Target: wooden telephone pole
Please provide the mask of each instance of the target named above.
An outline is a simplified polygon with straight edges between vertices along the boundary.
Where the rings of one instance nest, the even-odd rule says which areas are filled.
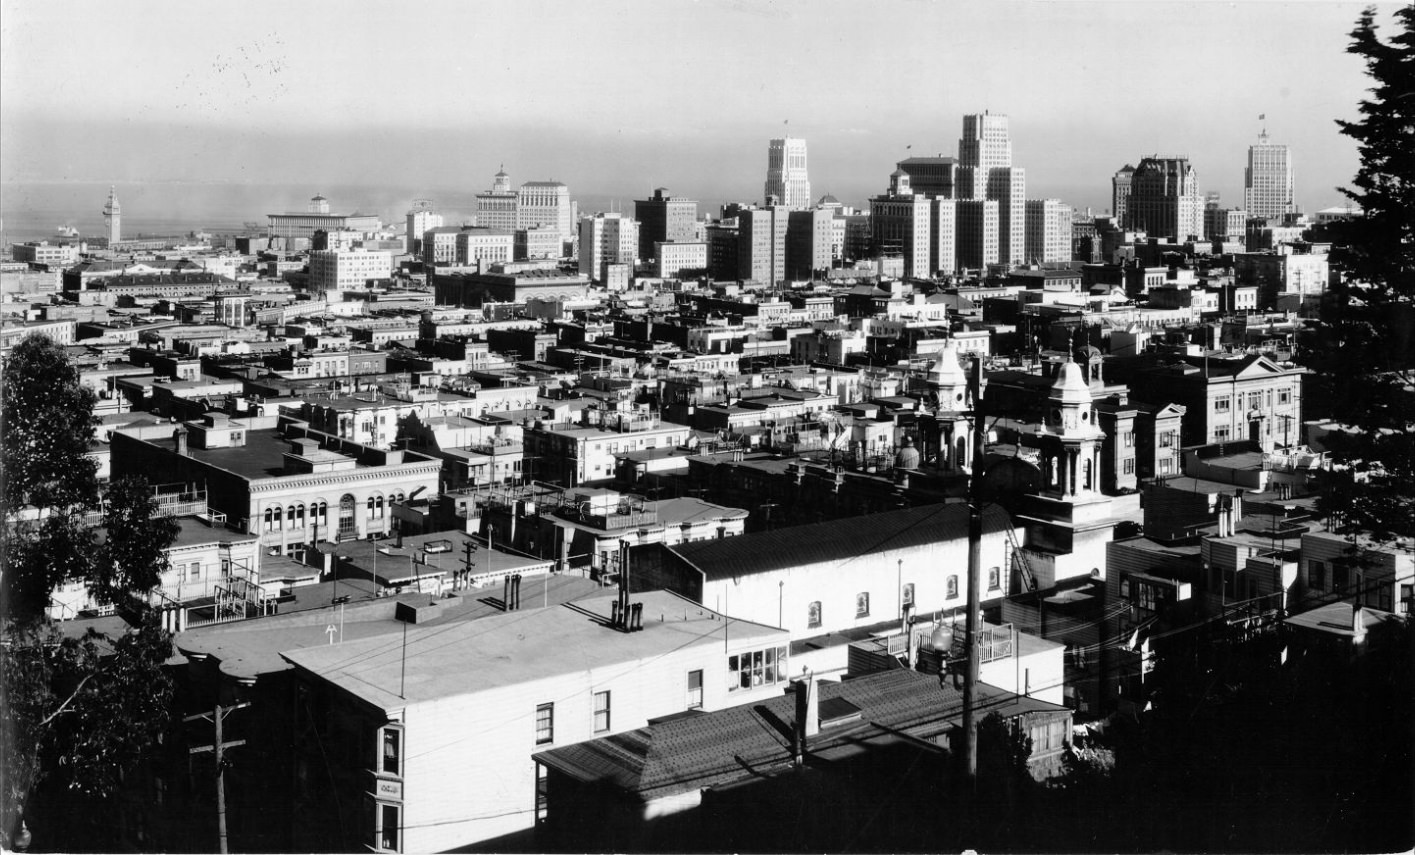
[[[973,354],[968,377],[968,388],[973,398],[972,468],[969,483],[969,539],[967,573],[967,601],[965,623],[965,677],[963,695],[963,717],[965,768],[967,784],[970,793],[975,791],[977,775],[976,687],[979,677],[979,659],[977,646],[980,600],[981,555],[983,530],[981,484],[986,430],[983,395],[984,387],[982,355]]]
[[[203,713],[185,717],[182,721],[187,722],[199,720],[214,722],[215,738],[213,744],[194,747],[190,749],[190,754],[214,752],[215,756],[217,788],[217,814],[220,855],[227,855],[228,851],[224,781],[224,771],[225,767],[224,750],[246,744],[245,739],[223,741],[223,719],[229,712],[251,706],[247,701],[223,708],[218,702],[212,714]]]

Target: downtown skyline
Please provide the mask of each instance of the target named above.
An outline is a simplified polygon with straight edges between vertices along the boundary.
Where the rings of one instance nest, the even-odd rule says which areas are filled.
[[[1334,188],[1349,182],[1357,154],[1331,120],[1355,114],[1352,93],[1363,90],[1360,61],[1343,53],[1347,33],[1361,3],[962,4],[893,3],[871,12],[839,4],[626,3],[432,5],[420,18],[447,22],[413,41],[393,39],[379,23],[400,12],[388,4],[362,3],[368,23],[342,21],[337,41],[318,36],[323,3],[289,9],[274,17],[222,9],[200,19],[189,7],[149,2],[153,15],[125,14],[89,2],[35,6],[5,2],[0,180],[7,185],[37,182],[290,184],[314,192],[339,184],[406,188],[406,196],[442,198],[484,191],[501,162],[517,178],[566,181],[578,198],[633,199],[659,185],[701,200],[756,199],[765,169],[764,142],[787,134],[810,143],[812,192],[855,204],[883,190],[894,163],[910,155],[957,155],[958,116],[987,110],[1010,115],[1016,161],[1029,164],[1028,195],[1103,211],[1109,208],[1109,177],[1121,166],[1153,153],[1188,156],[1205,191],[1219,191],[1224,205],[1242,205],[1245,154],[1265,122],[1272,140],[1293,150],[1298,204],[1308,212],[1342,201]],[[523,62],[527,39],[548,62]],[[62,25],[65,39],[43,39],[43,32]]]

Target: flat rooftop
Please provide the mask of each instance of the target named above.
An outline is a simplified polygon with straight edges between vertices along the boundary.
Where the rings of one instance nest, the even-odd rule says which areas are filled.
[[[607,626],[615,596],[607,595],[543,609],[522,610],[444,626],[408,625],[405,643],[390,644],[388,638],[370,638],[348,641],[341,645],[297,649],[282,654],[285,659],[383,710],[397,710],[412,705],[615,665],[629,666],[694,645],[721,646],[724,633],[736,644],[770,641],[785,644],[786,631],[723,616],[670,592],[656,591],[634,595],[633,601],[643,603],[643,632],[624,633]]]
[[[319,607],[242,621],[203,626],[180,633],[174,641],[177,651],[187,657],[211,656],[219,662],[222,673],[239,680],[255,679],[261,675],[288,670],[293,666],[280,654],[297,649],[324,647],[347,649],[355,641],[401,636],[403,622],[395,617],[399,602],[422,607],[434,602],[439,605],[439,616],[416,624],[418,631],[505,614],[501,606],[502,584],[464,590],[457,596],[438,599],[426,594],[408,594],[385,598],[369,598],[365,580],[340,581],[340,593],[363,597],[340,607],[329,603],[333,583],[298,588],[299,593],[321,593]],[[523,616],[547,597],[551,608],[588,596],[600,596],[603,589],[598,584],[578,575],[549,576],[544,594],[539,583],[522,592],[526,607],[514,613]],[[330,626],[337,628],[333,635],[327,631]]]

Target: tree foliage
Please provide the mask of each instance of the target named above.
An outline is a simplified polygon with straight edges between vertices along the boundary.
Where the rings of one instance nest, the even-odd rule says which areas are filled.
[[[120,479],[108,487],[106,501],[99,502],[95,464],[86,455],[93,432],[93,396],[82,384],[64,349],[41,337],[29,337],[17,345],[4,367],[3,418],[4,513],[0,527],[5,552],[0,607],[0,710],[0,799],[0,845],[8,845],[22,814],[41,791],[52,804],[59,793],[102,800],[112,796],[167,725],[172,688],[161,667],[171,653],[171,639],[144,598],[158,584],[179,525],[160,514],[149,485],[143,478]],[[134,626],[106,636],[92,631],[77,637],[45,618],[49,597],[57,585],[70,580],[84,581],[98,603],[120,606]],[[62,834],[51,833],[46,845],[56,847]],[[92,523],[102,520],[102,537]]]
[[[1372,82],[1370,96],[1360,102],[1358,120],[1337,122],[1343,132],[1357,141],[1361,167],[1344,193],[1364,210],[1364,214],[1332,228],[1334,264],[1342,274],[1327,295],[1303,360],[1314,372],[1309,379],[1309,413],[1348,424],[1354,429],[1325,441],[1340,467],[1326,476],[1322,510],[1339,516],[1346,528],[1370,531],[1380,537],[1415,535],[1415,4],[1395,11],[1397,31],[1389,41],[1381,41],[1373,9],[1358,18],[1348,51],[1362,58]]]
[[[3,369],[3,382],[0,386],[0,447],[3,451],[3,502],[11,510],[27,504],[42,508],[62,508],[93,503],[97,493],[96,462],[85,456],[94,437],[93,392],[81,383],[79,374],[63,347],[43,335],[31,335],[21,340],[10,352]]]

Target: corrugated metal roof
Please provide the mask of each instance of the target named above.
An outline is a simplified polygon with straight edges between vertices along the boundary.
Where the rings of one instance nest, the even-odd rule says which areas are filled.
[[[968,511],[965,503],[949,503],[880,513],[727,538],[679,544],[670,549],[704,572],[708,580],[718,580],[808,564],[841,562],[873,553],[966,538],[968,533]],[[994,504],[984,510],[984,533],[999,532],[1012,524],[1006,512]]]

